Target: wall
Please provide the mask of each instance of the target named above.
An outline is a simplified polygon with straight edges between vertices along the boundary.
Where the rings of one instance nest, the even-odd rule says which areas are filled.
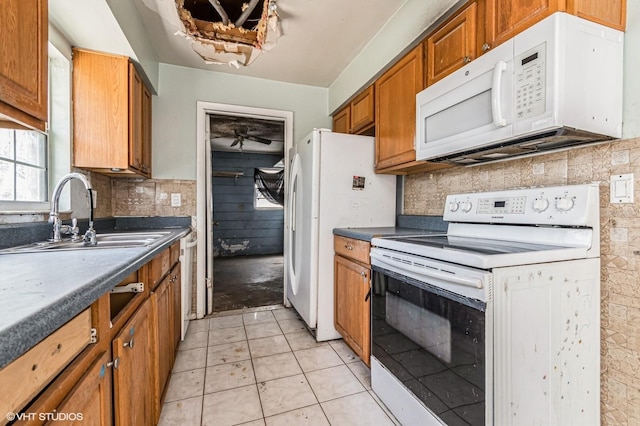
[[[368,83],[373,81],[375,76],[384,68],[409,49],[434,22],[451,7],[457,4],[459,0],[443,0],[427,2],[423,0],[407,0],[353,60],[330,86],[328,96],[328,107],[329,113],[333,113],[338,107]]]
[[[273,210],[256,210],[254,206],[254,168],[271,167],[282,159],[282,155],[273,155],[232,152],[216,152],[212,154],[212,167],[214,171],[227,171],[242,172],[243,176],[237,178],[229,177],[213,177],[213,218],[218,224],[213,231],[214,256],[260,255],[267,254],[283,254],[283,245],[284,213],[283,209]]]
[[[589,183],[593,181],[600,181],[601,251],[601,385],[602,425],[623,425],[640,424],[640,276],[638,272],[640,249],[640,190],[637,179],[640,174],[640,139],[630,139],[541,156],[468,168],[461,167],[406,177],[404,206],[406,214],[440,215],[444,210],[445,195],[452,193],[508,189],[522,187]],[[636,178],[635,203],[613,205],[609,203],[609,178],[611,174],[634,173]],[[544,174],[534,174],[534,165],[544,164]],[[620,165],[620,159],[629,159]]]
[[[331,127],[332,123],[327,110],[327,89],[213,72],[188,68],[165,64],[160,64],[160,85],[159,96],[153,97],[153,177],[157,179],[196,179],[196,101],[202,101],[290,111],[294,111],[294,141],[303,137],[315,127]]]
[[[110,183],[111,191],[111,201],[112,209],[109,216],[187,216],[196,217],[196,186],[195,181],[143,179],[132,179],[112,178]],[[171,193],[179,193],[181,197],[181,207],[171,207]]]

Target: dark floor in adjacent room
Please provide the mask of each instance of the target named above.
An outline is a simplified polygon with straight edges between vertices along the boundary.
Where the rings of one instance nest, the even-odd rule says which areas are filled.
[[[243,256],[214,258],[213,265],[213,298],[214,302],[213,311],[218,312],[253,307],[282,304],[283,300],[283,284],[284,268],[282,255],[266,255],[262,256]]]

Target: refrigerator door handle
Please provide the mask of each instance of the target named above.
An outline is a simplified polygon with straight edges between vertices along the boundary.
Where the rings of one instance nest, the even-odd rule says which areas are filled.
[[[288,244],[288,260],[289,284],[295,296],[298,292],[298,285],[299,285],[296,265],[294,265],[294,258],[293,254],[296,249],[295,244],[295,238],[294,233],[296,229],[297,203],[297,190],[300,186],[301,175],[300,174],[300,159],[298,154],[296,154],[293,160],[292,168],[289,182],[290,198],[289,196],[288,211],[290,216],[289,221]]]

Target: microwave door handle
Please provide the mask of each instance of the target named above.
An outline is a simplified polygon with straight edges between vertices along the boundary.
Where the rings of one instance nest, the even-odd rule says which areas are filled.
[[[492,95],[491,99],[493,123],[496,127],[504,127],[507,123],[502,114],[501,93],[502,77],[507,67],[505,61],[498,61],[494,67],[492,79]]]

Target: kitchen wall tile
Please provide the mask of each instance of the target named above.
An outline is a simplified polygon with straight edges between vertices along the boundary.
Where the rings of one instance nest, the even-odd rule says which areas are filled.
[[[602,416],[601,421],[604,425],[631,424],[631,417],[637,418],[637,399],[632,404],[632,397],[640,393],[640,335],[637,312],[640,307],[640,203],[640,138],[621,140],[533,157],[471,167],[457,167],[405,177],[404,213],[418,215],[441,215],[444,209],[444,197],[449,193],[500,190],[531,186],[543,186],[600,182],[601,252],[601,325],[602,329],[601,364],[602,378],[601,382]],[[609,181],[611,174],[634,173],[636,182],[635,203],[611,205],[609,199]],[[533,165],[544,162],[544,173],[533,174]]]

